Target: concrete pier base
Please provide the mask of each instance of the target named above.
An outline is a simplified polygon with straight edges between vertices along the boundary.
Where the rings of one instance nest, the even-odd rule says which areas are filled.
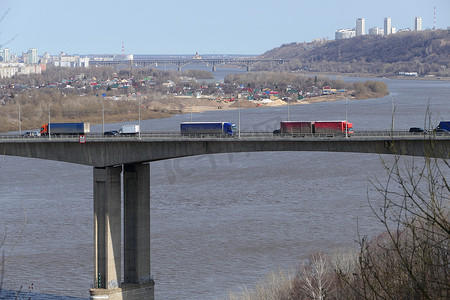
[[[122,284],[121,288],[111,289],[90,289],[90,300],[150,300],[154,300],[154,282],[142,284]]]

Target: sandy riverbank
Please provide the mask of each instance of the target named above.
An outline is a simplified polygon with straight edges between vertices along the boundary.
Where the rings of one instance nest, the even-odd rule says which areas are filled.
[[[247,108],[283,106],[287,106],[288,104],[287,102],[279,99],[271,102],[258,101],[242,100],[238,102],[228,102],[224,101],[218,102],[214,100],[203,100],[195,99],[195,101],[192,101],[192,106],[189,102],[181,108],[181,113],[199,113],[207,111],[222,110],[233,110],[241,108]],[[290,101],[289,105],[303,105],[322,102],[330,102],[342,100],[346,98],[350,100],[356,99],[349,93],[341,93],[334,95],[325,95],[314,97],[310,97],[300,100]]]

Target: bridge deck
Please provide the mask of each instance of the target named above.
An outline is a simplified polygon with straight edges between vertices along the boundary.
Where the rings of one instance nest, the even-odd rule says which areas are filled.
[[[148,162],[173,158],[206,154],[242,152],[277,151],[315,151],[393,154],[449,158],[450,140],[450,135],[430,135],[402,133],[376,132],[355,134],[350,137],[330,134],[297,136],[287,135],[274,135],[270,133],[241,132],[240,137],[204,135],[190,136],[184,136],[177,133],[144,133],[139,136],[105,136],[98,134],[91,134],[86,136],[85,143],[80,143],[78,136],[35,137],[25,137],[9,135],[0,137],[0,154],[62,161],[99,167],[123,164]]]

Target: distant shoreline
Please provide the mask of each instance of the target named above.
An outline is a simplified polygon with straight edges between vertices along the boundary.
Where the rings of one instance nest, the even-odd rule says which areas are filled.
[[[425,80],[446,81],[450,81],[450,77],[424,76],[416,76],[394,75],[382,75],[371,73],[351,73],[329,72],[319,72],[305,71],[301,71],[296,74],[302,74],[310,76],[335,76],[339,77],[358,78],[362,78],[385,79],[393,79],[416,80]]]

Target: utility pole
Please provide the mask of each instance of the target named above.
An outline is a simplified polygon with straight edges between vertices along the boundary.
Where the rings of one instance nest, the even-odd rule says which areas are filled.
[[[391,133],[393,136],[394,128],[394,115],[395,111],[394,100],[393,96],[391,94],[391,108],[392,106],[391,111],[392,115],[391,119],[392,117],[391,124]]]
[[[240,140],[240,130],[241,116],[241,112],[239,93],[237,94],[238,102],[238,113],[239,111],[238,116],[238,137]]]
[[[345,138],[348,138],[348,124],[347,109],[347,103],[348,101],[347,100],[349,99],[345,98],[345,127],[346,125],[345,130]]]
[[[287,121],[290,121],[290,99],[288,96],[288,117]]]
[[[193,110],[192,112],[193,108],[193,96],[191,97],[190,110],[190,122],[192,122],[192,116]]]
[[[434,25],[433,30],[436,30],[436,6],[434,6]]]
[[[139,107],[138,111],[139,119],[138,125],[139,123],[138,138],[139,139],[141,139],[141,101],[139,101]]]
[[[49,106],[48,119],[48,135],[50,141],[51,139],[51,128],[50,130],[51,124],[51,102],[49,102]]]
[[[21,135],[21,110],[20,103],[18,103],[18,107],[19,121],[18,119],[19,123],[19,135]]]
[[[102,109],[102,133],[104,133],[105,132],[104,127],[105,120],[104,111],[104,107],[103,98],[101,99]]]

